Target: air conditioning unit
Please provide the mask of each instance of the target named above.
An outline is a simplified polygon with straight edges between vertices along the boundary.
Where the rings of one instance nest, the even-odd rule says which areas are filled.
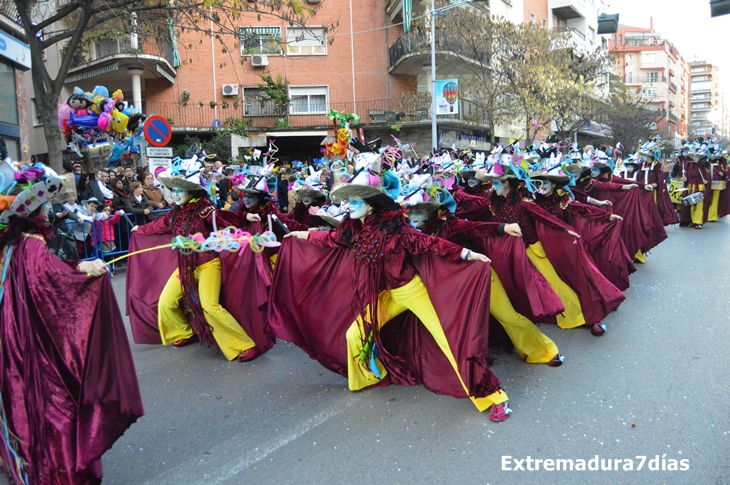
[[[237,84],[223,84],[222,87],[222,92],[223,96],[237,96],[239,93],[239,85]]]
[[[252,55],[251,58],[251,65],[254,67],[263,67],[268,65],[268,56],[266,55]]]

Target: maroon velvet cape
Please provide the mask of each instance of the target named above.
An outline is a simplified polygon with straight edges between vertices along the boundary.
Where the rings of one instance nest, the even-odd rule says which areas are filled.
[[[568,223],[576,229],[598,269],[609,281],[621,291],[625,291],[630,286],[629,275],[636,271],[632,256],[628,252],[622,238],[622,229],[624,220],[606,221],[604,217],[605,213],[599,209],[591,207],[584,207],[578,208],[572,205],[568,211]]]
[[[18,452],[28,463],[28,476],[30,484],[99,484],[102,477],[101,456],[144,413],[134,365],[123,322],[109,277],[89,277],[72,269],[75,263],[63,262],[50,253],[43,241],[28,237],[20,241],[13,251],[6,281],[0,319],[0,337],[2,352],[0,372],[2,399],[10,432],[20,439]],[[0,456],[5,464],[12,463],[4,437],[0,435]],[[11,471],[14,483],[20,479]]]
[[[660,172],[657,182],[656,195],[656,202],[660,217],[664,226],[679,224],[679,218],[676,209],[669,196],[668,189],[663,172]]]
[[[363,309],[354,307],[353,298],[353,283],[362,291],[363,282],[353,280],[355,259],[352,250],[321,248],[294,238],[284,239],[277,262],[270,295],[269,312],[271,325],[278,337],[293,343],[330,370],[347,377],[346,333]],[[483,398],[500,388],[499,380],[489,370],[488,346],[490,274],[490,265],[481,262],[456,263],[434,256],[412,256],[413,263],[424,282],[470,395]],[[423,385],[433,392],[462,398],[467,396],[452,367],[426,328],[408,311],[381,327],[379,339],[387,352],[380,352],[380,359],[389,373],[383,384],[390,382],[400,385]]]
[[[236,253],[226,252],[220,253],[222,270],[221,305],[226,308],[253,340],[260,351],[267,352],[273,345],[275,340],[268,324],[266,309],[271,270],[269,262],[265,260],[263,253],[255,253],[248,248]],[[135,344],[162,344],[158,328],[158,303],[160,295],[166,283],[178,265],[177,251],[167,248],[130,256],[128,265],[126,286],[127,290],[126,304]],[[170,243],[173,235],[145,235],[134,233],[130,241],[130,252]],[[260,231],[259,223],[253,223],[248,227],[241,228],[252,234]]]
[[[632,257],[641,249],[645,254],[668,237],[656,203],[653,199],[653,192],[637,188],[625,191],[614,191],[595,189],[589,195],[594,198],[601,200],[608,200],[612,202],[612,211],[624,219],[622,227],[622,237],[627,250]]]
[[[491,259],[491,265],[499,277],[512,304],[516,311],[536,323],[546,322],[564,311],[564,306],[558,296],[541,273],[534,266],[527,256],[523,239],[519,237],[506,236],[496,237],[474,237],[474,227],[486,223],[474,222],[470,224],[464,222],[461,228],[453,228],[446,224],[447,228],[440,235],[450,241],[486,255]],[[469,225],[473,226],[470,230]]]
[[[560,230],[542,221],[542,214],[544,210],[535,204],[525,203],[521,205],[532,214],[539,238],[547,257],[560,277],[579,297],[583,313],[587,324],[599,323],[623,302],[625,295],[604,276],[596,266],[589,254],[582,240],[568,234],[567,230],[576,230],[572,227],[559,220],[564,230]]]

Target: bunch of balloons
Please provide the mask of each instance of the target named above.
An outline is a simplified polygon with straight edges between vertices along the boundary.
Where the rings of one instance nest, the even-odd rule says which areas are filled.
[[[124,101],[124,96],[120,88],[110,95],[108,89],[103,86],[96,86],[92,92],[85,92],[77,86],[65,104],[60,104],[58,108],[58,126],[66,137],[69,147],[80,155],[80,148],[84,146],[95,145],[102,143],[115,144],[109,156],[109,164],[120,160],[124,153],[138,151],[138,142],[141,138],[141,132],[146,116]]]

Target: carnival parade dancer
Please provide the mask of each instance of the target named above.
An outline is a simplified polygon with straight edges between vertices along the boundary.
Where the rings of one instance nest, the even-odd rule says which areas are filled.
[[[710,174],[712,194],[710,206],[708,212],[708,222],[717,222],[718,218],[723,217],[727,214],[727,205],[726,200],[727,196],[725,191],[727,182],[727,172],[728,168],[727,161],[727,151],[723,150],[723,147],[720,145],[716,147],[710,160]]]
[[[485,239],[495,239],[505,234],[521,241],[522,233],[518,224],[485,223],[465,221],[457,218],[439,201],[435,200],[407,206],[408,216],[412,225],[424,233],[460,244],[469,249],[487,253],[483,248]],[[502,326],[520,355],[526,362],[535,364],[546,363],[553,368],[559,366],[564,362],[556,344],[539,330],[536,325],[523,315],[516,311],[494,267],[491,267],[490,313]],[[517,268],[509,268],[513,271],[504,272],[508,276],[521,271]],[[510,255],[506,250],[500,253],[501,258],[509,259]],[[509,266],[516,266],[511,260]],[[524,245],[520,244],[523,253]],[[450,203],[456,204],[452,199]]]
[[[490,419],[500,421],[507,419],[511,411],[499,381],[489,369],[488,330],[482,322],[489,309],[489,261],[487,257],[443,240],[420,233],[406,223],[402,209],[377,186],[344,184],[332,192],[331,197],[347,202],[349,214],[334,232],[292,232],[290,236],[307,240],[309,244],[290,240],[283,244],[272,287],[271,322],[278,336],[298,345],[328,368],[347,377],[350,389],[354,391],[391,382],[404,385],[422,384],[435,392],[460,397],[470,397],[480,412],[491,408]],[[326,298],[328,287],[348,292],[354,288],[354,301],[328,300],[328,315],[315,311],[317,297]],[[408,310],[413,313],[403,322],[396,318]],[[307,274],[316,281],[315,287],[305,281]],[[477,261],[465,265],[462,260]]]
[[[0,286],[0,461],[12,484],[88,485],[102,483],[101,455],[144,413],[134,366],[121,314],[103,261],[63,261],[50,253],[46,243],[53,237],[46,216],[51,204],[47,202],[61,191],[62,179],[41,164],[16,173],[7,162],[0,162],[0,171],[5,182],[0,219],[0,249],[2,253],[2,281]],[[10,194],[22,186],[23,190],[16,196]]]
[[[672,177],[681,178],[685,183],[686,190],[684,198],[697,194],[701,194],[692,205],[681,205],[680,216],[680,226],[685,227],[690,226],[696,229],[702,229],[708,215],[710,202],[712,194],[709,166],[707,158],[707,147],[702,140],[690,144],[688,154],[682,155],[674,167]]]
[[[569,176],[553,171],[543,171],[529,174],[536,188],[535,202],[546,211],[576,229],[598,269],[618,290],[625,291],[629,286],[629,274],[636,270],[621,237],[621,228],[622,218],[616,214],[612,214],[591,205],[575,201],[565,189],[571,180]]]
[[[157,265],[157,273],[162,267],[160,255],[146,258],[140,255],[131,260],[127,282],[128,296],[128,309],[136,342],[141,343],[160,343],[145,330],[153,326],[148,310],[157,303],[156,324],[162,344],[179,348],[200,341],[209,346],[216,343],[227,360],[249,361],[271,348],[274,339],[269,334],[264,312],[257,310],[258,303],[249,302],[249,311],[240,306],[247,300],[266,299],[266,290],[259,287],[266,284],[266,276],[258,274],[255,258],[261,256],[244,250],[245,257],[232,256],[228,258],[228,271],[224,271],[223,257],[212,251],[184,253],[179,251],[174,271],[165,282],[160,294],[154,290],[155,285],[146,269],[151,264]],[[175,206],[165,216],[145,225],[133,228],[139,236],[159,235],[186,236],[197,233],[208,234],[216,228],[229,226],[246,227],[261,220],[258,215],[216,210],[200,180],[200,163],[194,158],[182,162],[182,166],[169,169],[158,176],[159,180],[171,190]],[[221,305],[221,292],[232,285],[227,283],[233,271],[240,273],[241,283],[246,282],[248,295],[237,295],[232,290],[227,293],[227,306]],[[152,297],[140,294],[139,285],[143,287]],[[190,310],[190,322],[186,317],[184,309]],[[139,278],[144,278],[147,284],[140,285]],[[149,301],[159,294],[159,302]],[[230,312],[237,310],[235,318]],[[129,309],[134,305],[144,307]],[[162,271],[163,276],[171,273]]]
[[[621,292],[603,276],[592,261],[579,236],[573,228],[538,206],[533,199],[524,194],[511,164],[496,164],[494,168],[501,167],[485,175],[493,179],[494,191],[489,200],[492,222],[518,223],[521,229],[528,256],[540,273],[546,278],[565,306],[565,312],[557,317],[558,327],[569,329],[587,325],[594,336],[602,336],[606,330],[605,325],[601,323],[605,316],[618,307],[625,297]]]

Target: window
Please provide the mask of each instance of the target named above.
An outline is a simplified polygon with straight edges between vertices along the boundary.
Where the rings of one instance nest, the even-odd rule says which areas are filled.
[[[645,97],[652,98],[656,97],[656,88],[644,88],[642,91],[642,96]]]
[[[647,82],[651,83],[655,83],[659,81],[659,73],[657,72],[649,72],[647,75]]]
[[[635,96],[636,92],[635,89],[629,89],[629,96],[631,97]]]
[[[265,100],[261,98],[262,92],[256,87],[244,87],[243,92],[244,116],[254,117],[255,116],[263,116],[274,117],[276,111],[274,103]]]
[[[287,28],[287,55],[327,55],[327,38],[325,28],[317,27],[312,27],[308,28]]]
[[[546,19],[541,19],[540,22],[540,27],[544,29],[547,27],[547,23]]]
[[[534,25],[535,23],[536,25],[536,16],[534,13],[530,12],[529,17],[529,23]]]
[[[627,82],[632,83],[633,81],[633,72],[628,72],[627,75]]]
[[[0,62],[0,121],[17,126],[19,125],[18,119],[17,98],[15,79],[15,72],[13,66],[4,62]]]
[[[596,30],[591,27],[589,27],[589,36],[591,41],[595,43],[596,39]]]
[[[294,115],[299,114],[324,114],[328,112],[328,88],[325,86],[304,86],[300,87],[290,87],[289,92],[291,100],[291,109],[290,113]]]
[[[241,37],[241,55],[261,54],[276,55],[282,55],[281,42],[281,31],[280,27],[244,27],[240,29]]]
[[[38,111],[35,98],[31,98],[31,105],[33,121],[33,125],[36,126],[40,126],[43,124],[40,117],[38,113]]]
[[[655,52],[650,54],[641,54],[641,62],[644,63],[655,63],[656,61],[656,56]]]
[[[634,61],[634,57],[633,54],[628,54],[627,57],[627,62],[632,62]]]

